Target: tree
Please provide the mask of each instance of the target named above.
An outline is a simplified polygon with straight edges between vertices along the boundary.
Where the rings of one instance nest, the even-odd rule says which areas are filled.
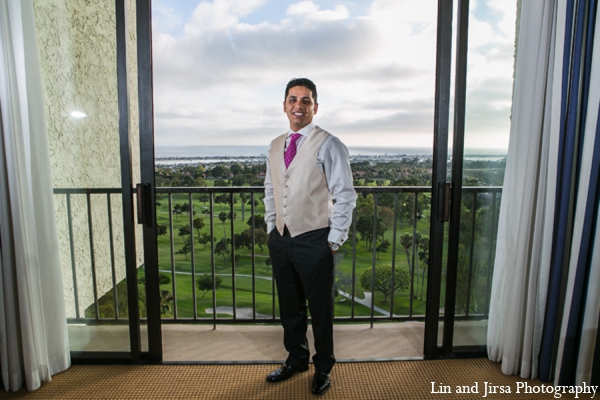
[[[209,170],[208,172],[213,178],[218,179],[216,178],[221,178],[221,179],[229,177],[230,172],[229,169],[224,166],[218,165]]]
[[[167,235],[167,226],[162,224],[157,224],[156,228],[157,230],[157,236]]]
[[[412,262],[411,263],[411,258],[413,243],[413,236],[409,234],[405,234],[400,237],[400,245],[404,248],[407,259],[407,265],[408,265],[411,277],[411,282],[414,275],[414,266]],[[417,273],[417,279],[418,277],[418,271]],[[418,288],[418,283],[417,286]]]
[[[191,240],[191,231],[189,225],[185,225],[181,227],[180,227],[178,235],[182,238],[183,242],[183,246],[175,253],[178,254],[184,254],[187,261],[187,254],[191,252],[192,245]]]
[[[400,244],[405,250],[411,278],[411,283],[415,277],[416,277],[414,298],[417,298],[419,286],[419,279],[421,279],[421,300],[423,295],[424,281],[426,269],[429,261],[428,257],[429,247],[429,241],[428,237],[423,237],[420,233],[416,233],[414,237],[414,243],[416,247],[416,254],[418,257],[413,264],[412,262],[413,246],[413,236],[409,234],[405,234],[400,237]],[[419,276],[421,263],[425,264],[421,276]]]
[[[263,246],[265,246],[268,242],[268,235],[266,231],[262,229],[255,229],[255,244],[259,246],[260,250],[263,251]]]
[[[160,293],[160,313],[165,314],[169,311],[171,311],[171,307],[168,303],[173,301],[173,296],[169,290],[163,289]],[[161,271],[158,275],[158,283],[160,286],[167,285],[171,282],[171,276]],[[145,297],[143,293],[146,293],[146,277],[142,276],[137,278],[138,284],[142,285],[145,289],[140,290],[139,297]]]
[[[423,237],[419,238],[418,245],[419,250],[418,257],[423,266],[422,270],[421,285],[420,299],[423,300],[424,290],[424,285],[425,275],[429,265],[429,245],[430,247],[429,237]]]
[[[222,194],[214,196],[214,203],[217,204],[221,204],[221,210],[225,209],[223,205],[228,203],[228,195],[224,193],[225,194]]]
[[[191,232],[189,225],[185,225],[181,227],[180,226],[178,236],[182,237],[182,240],[186,241],[185,240],[184,236],[188,236],[192,233]]]
[[[395,218],[394,213],[391,208],[383,206],[385,207],[378,207],[378,213],[377,215],[380,222],[377,232],[383,243],[385,232],[393,227],[394,219]]]
[[[266,231],[267,227],[267,225],[262,214],[255,214],[248,219],[247,223],[251,228],[253,223],[254,223],[255,230],[256,229],[261,229],[265,231]]]
[[[233,163],[229,168],[231,173],[235,175],[240,173],[243,172],[244,168],[243,166],[238,163]]]
[[[175,204],[173,208],[172,213],[176,215],[177,218],[182,212],[182,206],[179,204]]]
[[[235,186],[244,186],[244,185],[246,182],[246,178],[244,174],[241,173],[235,174],[231,180],[232,185]]]
[[[196,284],[199,291],[203,292],[202,297],[203,299],[206,293],[210,290],[215,290],[220,287],[222,282],[222,278],[218,276],[215,276],[215,282],[214,286],[212,276],[207,274],[203,274],[203,275],[196,278]]]
[[[197,235],[199,238],[201,234],[200,231],[205,225],[205,224],[202,218],[195,218],[193,221],[193,225],[194,229],[197,231]]]
[[[359,233],[361,237],[361,241],[362,239],[368,247],[371,247],[373,242],[373,220],[372,216],[359,216],[357,222],[356,227],[357,233]]]
[[[207,194],[199,194],[197,198],[198,201],[203,203],[204,206],[206,206],[206,203],[210,200],[210,196]]]
[[[168,285],[170,282],[171,284],[171,278],[168,274],[164,273],[159,273],[159,285]]]
[[[229,255],[229,247],[230,239],[224,237],[219,241],[217,243],[215,247],[215,253],[218,254],[222,255],[222,256],[225,262],[226,261]]]
[[[189,215],[190,209],[189,203],[185,202],[181,207],[181,212]]]
[[[235,242],[235,248],[238,249],[244,247],[250,249],[252,248],[252,233],[250,229],[246,229],[240,234],[234,234]]]
[[[245,220],[245,208],[246,204],[250,199],[251,198],[249,194],[247,193],[242,193],[240,194],[240,198],[242,213],[242,220]]]
[[[390,242],[386,239],[382,241],[382,243],[378,246],[376,248],[376,252],[378,256],[379,254],[380,253],[386,253],[388,250],[390,246]]]
[[[204,245],[203,249],[205,250],[206,249],[206,245],[213,240],[213,236],[212,236],[208,233],[202,233],[198,238],[198,243]]]
[[[237,198],[233,197],[226,193],[216,196],[214,200],[216,204],[221,204],[221,210],[224,211],[225,209],[224,205],[227,204],[236,204],[237,202]]]
[[[392,267],[389,265],[379,265],[375,267],[374,290],[381,292],[384,297],[383,301],[388,303],[388,297],[396,291],[406,290],[409,286],[410,278],[409,274],[403,269],[394,268],[394,277],[393,288],[392,285]],[[363,272],[361,279],[361,285],[366,291],[373,291],[372,282],[372,270],[368,269]]]
[[[168,310],[170,313],[171,311],[171,306],[168,304],[173,302],[174,298],[172,294],[169,290],[163,289],[161,291],[160,304],[161,314],[166,314]]]
[[[356,222],[356,230],[360,235],[361,239],[365,241],[365,244],[369,247],[373,246],[373,240],[376,239],[373,235],[373,215],[362,215],[364,216],[359,216]],[[377,225],[376,229],[377,233],[377,236],[383,240],[383,236],[382,232],[385,233],[385,231],[383,228],[383,223],[380,217],[377,217]]]
[[[199,176],[195,178],[194,179],[194,186],[201,187],[207,186],[206,185],[206,181],[203,177]]]
[[[218,216],[219,220],[223,223],[224,234],[225,238],[227,237],[225,223],[228,219],[229,217],[229,213],[228,213],[224,211],[220,212]]]
[[[165,273],[159,273],[159,285],[168,285],[171,281],[171,276]],[[140,277],[137,280],[138,284],[145,285],[145,275]]]
[[[188,257],[187,255],[191,252],[192,245],[191,244],[191,236],[187,236],[184,240],[184,245],[175,253],[178,254],[184,254],[187,261]]]

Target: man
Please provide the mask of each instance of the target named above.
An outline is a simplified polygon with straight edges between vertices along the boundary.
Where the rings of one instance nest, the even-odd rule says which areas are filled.
[[[313,329],[315,349],[313,360],[315,371],[312,383],[312,394],[324,394],[331,385],[330,372],[335,363],[333,344],[333,310],[334,254],[346,240],[356,200],[347,148],[339,139],[314,124],[312,119],[318,112],[317,91],[315,84],[307,78],[292,79],[286,86],[283,108],[289,120],[290,130],[271,142],[268,155],[265,183],[265,219],[269,236],[269,250],[278,292],[281,322],[284,329],[284,345],[289,355],[283,365],[266,377],[268,382],[282,381],[308,369],[310,353],[307,338],[307,300]]]

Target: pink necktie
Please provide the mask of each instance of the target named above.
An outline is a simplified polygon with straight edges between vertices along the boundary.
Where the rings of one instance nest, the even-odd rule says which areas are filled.
[[[284,161],[287,169],[295,156],[297,152],[297,148],[296,143],[299,138],[303,136],[302,135],[298,133],[293,133],[290,138],[290,142],[285,152],[284,157]]]

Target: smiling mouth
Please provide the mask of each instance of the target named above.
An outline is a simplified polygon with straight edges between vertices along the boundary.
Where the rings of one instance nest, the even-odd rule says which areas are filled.
[[[295,112],[292,114],[299,117],[304,116],[304,113]]]

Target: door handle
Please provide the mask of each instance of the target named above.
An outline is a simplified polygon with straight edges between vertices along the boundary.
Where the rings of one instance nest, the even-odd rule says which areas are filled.
[[[438,212],[437,214],[438,218],[438,222],[449,222],[450,210],[451,188],[451,183],[441,182],[438,185]]]
[[[152,207],[151,184],[146,184],[139,183],[136,185],[137,211],[137,223],[142,224],[149,228],[153,227],[152,218]]]

